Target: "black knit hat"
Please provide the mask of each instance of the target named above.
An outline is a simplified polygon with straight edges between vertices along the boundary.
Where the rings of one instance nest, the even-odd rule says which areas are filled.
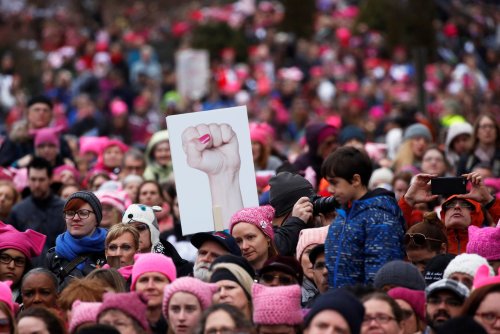
[[[473,318],[469,316],[461,316],[459,317],[453,318],[443,323],[437,330],[437,334],[446,334],[450,333],[457,334],[487,334],[487,331],[477,322]]]
[[[451,260],[455,258],[455,254],[438,254],[428,261],[425,267],[424,274],[424,278],[427,286],[431,284],[442,279],[443,278],[443,274],[446,268],[451,261]]]
[[[37,103],[42,103],[47,105],[52,111],[53,106],[52,102],[48,97],[41,95],[37,95],[39,96],[34,96],[28,100],[27,105],[28,108]]]
[[[315,316],[319,313],[325,310],[332,310],[338,312],[345,319],[349,326],[351,334],[359,334],[360,332],[365,312],[363,304],[351,293],[342,289],[335,290],[330,290],[320,295],[313,303],[311,309],[303,321],[306,328],[308,327]]]
[[[244,257],[229,254],[227,255],[223,255],[218,257],[212,262],[211,267],[212,269],[216,264],[221,263],[231,263],[235,264],[239,266],[243,269],[253,278],[255,277],[255,271],[249,262]]]
[[[102,219],[102,207],[101,203],[95,194],[89,191],[77,191],[69,196],[65,204],[64,208],[66,208],[69,202],[72,200],[77,198],[82,200],[88,203],[91,207],[96,217],[96,220],[98,224],[99,225]]]
[[[271,205],[275,210],[275,217],[280,217],[290,212],[297,201],[302,197],[310,197],[314,195],[314,190],[310,182],[303,177],[299,175],[288,172],[281,172],[270,179],[269,183],[270,187],[270,197],[269,201]]]
[[[377,272],[374,279],[374,286],[377,288],[382,288],[386,285],[393,285],[397,287],[403,287],[414,290],[424,290],[426,286],[424,279],[417,267],[410,263],[400,260],[394,260],[383,265]]]
[[[295,257],[278,255],[268,259],[263,265],[259,272],[259,276],[265,273],[272,271],[276,271],[285,273],[297,279],[299,285],[302,285],[303,281],[303,271],[302,267]]]

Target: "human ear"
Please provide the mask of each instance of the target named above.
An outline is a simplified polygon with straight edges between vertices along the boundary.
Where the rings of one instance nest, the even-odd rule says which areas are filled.
[[[358,187],[362,184],[361,180],[361,176],[358,174],[354,174],[351,180],[351,184],[356,187]]]

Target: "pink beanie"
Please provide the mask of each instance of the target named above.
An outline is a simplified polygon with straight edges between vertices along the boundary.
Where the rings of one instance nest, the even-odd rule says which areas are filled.
[[[122,214],[125,212],[126,206],[126,196],[124,192],[120,191],[99,191],[95,193],[103,206],[105,204],[110,205],[115,208],[119,210]]]
[[[184,292],[189,293],[195,296],[198,300],[200,304],[202,311],[209,307],[212,303],[212,299],[213,295],[217,290],[218,288],[216,284],[212,284],[206,283],[196,278],[192,277],[182,277],[177,279],[172,283],[167,285],[164,290],[163,304],[162,308],[164,317],[168,320],[168,308],[170,300],[173,295],[178,292]]]
[[[274,129],[267,123],[250,123],[250,132],[251,140],[254,141],[261,143],[263,145],[268,145],[274,138]]]
[[[62,128],[56,127],[54,128],[43,128],[32,131],[34,132],[34,146],[37,147],[43,144],[50,144],[54,145],[59,148],[60,144],[60,140],[57,134],[61,129]]]
[[[247,223],[252,224],[258,228],[267,236],[272,239],[274,239],[274,234],[272,222],[274,215],[275,211],[271,205],[267,205],[265,206],[256,207],[248,208],[244,208],[240,210],[232,216],[230,224],[230,233],[232,234],[233,229],[236,224],[241,223]]]
[[[16,308],[12,300],[12,293],[11,289],[12,281],[0,281],[0,302],[2,302],[6,304],[10,309],[11,310],[13,315],[15,315]]]
[[[128,108],[127,104],[123,101],[118,99],[114,99],[110,104],[109,109],[110,107],[110,111],[113,116],[119,116],[128,112]]]
[[[120,311],[136,321],[145,331],[149,331],[149,324],[146,316],[147,306],[147,299],[142,294],[135,292],[129,292],[125,293],[105,293],[103,297],[103,301],[98,311],[98,321],[103,312],[113,309]]]
[[[420,320],[425,321],[425,291],[421,290],[414,290],[402,287],[396,287],[388,291],[389,296],[394,299],[399,299],[403,300],[409,304],[413,310]]]
[[[308,246],[313,245],[324,244],[328,231],[329,226],[324,226],[324,227],[304,229],[300,231],[299,237],[296,249],[296,257],[299,262],[304,251]]]
[[[253,306],[254,310],[253,315],[253,323],[261,325],[297,325],[302,323],[303,317],[301,307],[301,289],[299,285],[269,287],[256,283],[252,285]]]
[[[124,153],[128,151],[128,146],[121,141],[117,139],[110,139],[108,138],[104,143],[102,147],[102,153],[108,149],[109,148],[115,146],[117,147]]]
[[[159,253],[147,253],[145,254],[137,254],[134,256],[135,262],[132,269],[132,276],[131,291],[135,291],[135,286],[138,279],[142,274],[146,273],[155,272],[165,275],[169,280],[171,284],[176,278],[176,268],[171,258]]]
[[[45,235],[30,229],[28,229],[24,232],[20,232],[11,225],[6,224],[0,221],[0,249],[14,249],[19,251],[29,259],[40,255],[44,247],[46,239]]]
[[[71,173],[74,177],[77,182],[79,182],[80,178],[80,174],[78,170],[74,167],[69,165],[62,165],[54,169],[54,173],[53,171],[55,177],[58,177],[63,173],[67,171]]]
[[[482,228],[475,226],[470,225],[468,231],[469,239],[466,248],[466,253],[472,253],[477,254],[483,257],[488,260],[500,260],[500,228],[494,227],[484,227]]]
[[[496,284],[500,284],[500,267],[497,276],[490,276],[490,267],[487,265],[483,265],[478,268],[476,273],[474,277],[473,285],[473,289],[476,289],[484,286]]]
[[[71,319],[69,325],[69,332],[74,332],[80,325],[87,324],[95,324],[97,321],[97,317],[99,309],[102,303],[98,302],[82,302],[79,300],[75,300],[72,306],[71,313]]]
[[[83,136],[85,137],[80,137],[79,142],[79,151],[80,155],[83,155],[87,153],[94,153],[95,155],[99,155],[105,143],[107,142],[108,138],[106,137],[91,137]]]

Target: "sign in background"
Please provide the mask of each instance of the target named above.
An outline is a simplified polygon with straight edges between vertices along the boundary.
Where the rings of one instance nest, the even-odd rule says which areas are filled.
[[[202,50],[184,49],[186,50],[181,50],[176,53],[176,70],[177,90],[181,95],[181,96],[189,98],[193,100],[198,100],[208,92],[208,85],[210,76],[209,61],[209,55],[206,50]]]

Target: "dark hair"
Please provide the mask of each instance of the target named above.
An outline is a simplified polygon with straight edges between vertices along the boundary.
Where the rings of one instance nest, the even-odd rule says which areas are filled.
[[[37,95],[39,96],[34,96],[29,99],[27,103],[27,107],[29,108],[33,105],[37,103],[41,103],[46,104],[52,111],[53,105],[53,104],[51,100],[47,97],[42,95]]]
[[[418,245],[414,242],[410,242],[406,247],[406,250],[413,250],[428,249],[435,252],[440,253],[443,242],[448,246],[448,241],[445,226],[438,217],[436,212],[425,212],[423,221],[416,224],[410,227],[407,231],[408,234],[416,233],[420,233],[429,238],[439,240],[442,242],[431,241],[427,240],[426,245]]]
[[[110,268],[106,269],[100,268],[101,269],[96,269],[90,272],[84,279],[91,280],[97,280],[101,281],[103,286],[112,288],[116,293],[127,292],[126,282],[122,275],[114,268]]]
[[[392,182],[391,181],[392,186],[394,186],[397,180],[401,180],[405,182],[409,185],[411,182],[413,175],[411,172],[407,171],[400,171],[394,175]]]
[[[365,295],[361,300],[362,304],[363,303],[370,300],[376,300],[383,301],[389,304],[389,305],[394,316],[395,320],[399,325],[403,319],[403,312],[401,308],[397,302],[392,298],[388,295],[382,292],[375,292],[371,294]]]
[[[146,160],[143,152],[138,149],[134,148],[131,148],[125,153],[123,159],[123,164],[127,158],[131,158],[134,160],[139,160],[143,163],[144,169],[146,166]]]
[[[162,189],[160,185],[157,181],[151,180],[144,180],[139,186],[137,191],[137,195],[135,201],[135,203],[141,203],[139,200],[141,189],[144,185],[148,184],[152,184],[155,185],[161,198],[164,203],[166,200],[164,197]],[[157,205],[159,204],[154,204]]]
[[[12,334],[17,333],[16,328],[16,323],[14,315],[10,307],[4,302],[0,301],[0,312],[3,312],[7,317],[7,319],[9,323],[10,329],[9,334]]]
[[[56,291],[58,291],[59,287],[59,281],[55,274],[49,270],[45,268],[41,267],[37,267],[28,271],[22,278],[21,287],[25,284],[24,283],[28,277],[35,274],[39,274],[47,276],[52,282],[54,285]]]
[[[51,178],[53,174],[53,169],[50,163],[50,162],[43,158],[39,157],[34,157],[28,165],[27,167],[28,173],[28,177],[31,169],[44,170],[48,171],[47,172],[48,177]]]
[[[462,315],[468,315],[474,317],[481,304],[487,296],[491,293],[500,293],[500,284],[490,284],[492,285],[487,285],[473,290],[469,297],[466,300],[462,308]]]
[[[369,182],[373,169],[372,163],[367,153],[351,146],[345,147],[345,146],[337,149],[326,158],[322,165],[322,174],[326,177],[339,177],[351,183],[354,175],[359,174],[363,185],[367,186]]]
[[[19,280],[20,281],[14,282],[13,281],[11,288],[16,288],[20,287],[22,283],[22,279],[26,273],[30,271],[33,267],[31,260],[31,258],[27,257],[23,254],[23,258],[24,257],[26,261],[25,263],[25,267],[22,275]],[[2,248],[0,250],[0,254],[2,254],[9,249],[13,249],[11,248],[7,246],[8,247]]]
[[[234,322],[238,332],[245,333],[256,333],[251,322],[245,318],[244,314],[238,309],[232,305],[228,304],[214,304],[205,310],[202,315],[199,321],[199,326],[195,333],[199,334],[203,334],[205,329],[207,318],[213,313],[219,311],[223,311],[227,313],[231,318]]]
[[[66,329],[65,325],[62,319],[54,312],[46,308],[42,307],[38,307],[34,306],[21,312],[18,317],[18,322],[25,317],[34,317],[39,319],[43,321],[46,327],[48,332],[52,334],[64,334],[68,333]]]

